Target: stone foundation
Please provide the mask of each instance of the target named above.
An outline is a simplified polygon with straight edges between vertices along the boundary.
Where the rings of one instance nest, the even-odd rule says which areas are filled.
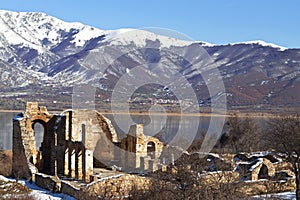
[[[43,174],[38,173],[40,174],[36,174],[36,184],[40,187],[49,190],[53,192],[57,192],[69,195],[77,199],[87,199],[88,197],[95,196],[102,197],[105,199],[115,198],[122,199],[130,194],[134,190],[147,190],[151,185],[151,179],[149,178],[138,176],[136,175],[122,174],[112,177],[105,178],[97,180],[89,184],[77,183],[72,181],[60,180],[56,177]]]
[[[37,174],[35,174],[35,184],[40,187],[48,190],[54,192],[61,192],[61,180],[60,180],[56,177],[43,174],[39,173]]]
[[[265,180],[257,181],[245,182],[241,182],[241,186],[238,189],[240,192],[249,196],[257,195],[262,194],[278,193],[283,192],[292,191],[296,189],[295,179],[289,179],[285,181],[287,182],[276,182]]]
[[[71,196],[77,199],[84,199],[85,195],[84,190],[79,187],[74,185],[75,184],[72,184],[68,181],[62,181],[61,184],[61,190],[60,192]]]

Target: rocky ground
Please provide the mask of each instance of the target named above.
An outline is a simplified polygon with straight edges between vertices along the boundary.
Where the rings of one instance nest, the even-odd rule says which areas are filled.
[[[6,178],[11,175],[12,155],[12,151],[10,150],[0,150],[0,161],[1,165],[0,170],[0,199],[25,200],[36,200],[47,199],[47,200],[66,199],[70,200],[74,199],[67,195],[61,194],[54,194],[46,190],[42,189],[38,187],[34,184],[27,181],[22,180],[16,181],[17,180],[10,178]]]
[[[25,200],[56,200],[61,199],[70,200],[74,200],[74,198],[64,194],[57,194],[51,193],[51,192],[38,187],[34,184],[27,181],[22,180],[16,181],[15,179],[7,178],[1,175],[0,176],[0,199]]]

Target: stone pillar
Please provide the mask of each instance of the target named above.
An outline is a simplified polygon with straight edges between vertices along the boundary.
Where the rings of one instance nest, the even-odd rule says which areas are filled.
[[[58,169],[57,162],[58,148],[57,133],[54,133],[54,144],[51,144],[51,159],[50,157],[51,162],[50,175],[55,175],[56,177],[57,173],[57,167]],[[50,141],[52,140],[49,137]]]
[[[140,168],[143,172],[144,171],[149,169],[149,163],[150,157],[148,156],[144,156],[146,157],[140,157]]]
[[[166,172],[167,170],[167,165],[166,164],[162,164],[161,167],[162,172]]]
[[[153,172],[158,170],[158,164],[157,160],[151,159],[153,160],[149,160],[149,170],[151,170]]]
[[[122,150],[120,148],[120,144],[117,144],[113,146],[114,150],[114,162],[113,164],[117,166],[122,166]]]
[[[75,147],[75,177],[78,181],[79,177],[79,160],[78,157],[79,159],[78,151],[78,147]]]
[[[78,179],[81,180],[83,179],[83,166],[82,168],[83,163],[82,160],[83,154],[81,149],[79,149],[78,156]]]
[[[64,169],[64,175],[69,175],[69,147],[67,146],[65,150],[65,154]]]
[[[129,153],[127,149],[123,151],[123,166],[128,167],[129,167]]]
[[[91,181],[90,180],[90,175],[94,174],[93,173],[93,150],[89,150],[87,149],[86,148],[84,157],[83,161],[84,167],[83,165],[84,171],[85,177],[83,179],[87,182]]]
[[[76,163],[76,156],[75,149],[71,149],[71,158],[70,162],[71,160],[70,165],[71,166],[70,173],[70,177],[75,178],[75,174],[76,168],[75,170],[76,166],[75,167]]]
[[[145,171],[145,157],[140,157],[140,169],[141,171]]]
[[[178,171],[177,167],[173,166],[171,166],[171,173],[173,174],[177,174],[178,172]]]
[[[131,166],[133,166],[135,168],[140,168],[141,167],[140,158],[144,156],[143,155],[139,153],[133,153],[131,157],[133,157],[133,159],[131,163],[132,163]]]
[[[13,156],[12,171],[12,175],[16,178],[24,178],[28,180],[32,178],[32,174],[30,169],[29,168],[28,163],[28,159],[26,153],[27,153],[25,147],[23,139],[22,131],[25,131],[25,120],[14,120],[13,123],[14,128],[13,129]]]

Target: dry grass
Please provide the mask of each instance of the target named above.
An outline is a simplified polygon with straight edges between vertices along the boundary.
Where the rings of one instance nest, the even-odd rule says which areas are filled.
[[[16,182],[0,180],[0,199],[21,200],[34,200],[34,198],[28,193],[30,193],[30,189],[24,185],[21,184]],[[10,176],[11,175],[12,165],[12,151],[10,150],[0,150],[0,175],[6,176]]]
[[[6,181],[0,180],[0,199],[13,199],[30,200],[34,200],[34,198],[29,195],[30,191],[31,191],[29,188],[22,184],[16,182],[10,181]]]
[[[0,150],[0,174],[5,176],[9,176],[11,175],[12,165],[12,151],[10,150]]]

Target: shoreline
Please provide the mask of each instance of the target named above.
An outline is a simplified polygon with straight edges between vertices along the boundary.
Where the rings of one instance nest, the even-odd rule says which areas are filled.
[[[16,112],[14,113],[23,112],[23,110],[0,110],[0,113],[13,113]]]
[[[268,113],[263,113],[265,112],[258,113],[252,112],[254,113],[248,112],[239,112],[229,111],[225,114],[220,113],[175,113],[177,112],[171,113],[166,113],[152,112],[151,115],[160,116],[178,116],[203,117],[231,117],[235,116],[240,117],[250,117],[254,118],[265,117],[271,118],[269,117],[277,117],[283,114],[275,113],[274,114]],[[105,114],[110,115],[132,115],[136,116],[149,115],[149,112],[140,112],[136,111],[128,113],[128,112],[121,111],[113,112],[105,112],[97,111],[105,116]],[[18,113],[23,112],[23,110],[0,110],[0,113]],[[62,111],[47,111],[51,114],[64,112]]]

